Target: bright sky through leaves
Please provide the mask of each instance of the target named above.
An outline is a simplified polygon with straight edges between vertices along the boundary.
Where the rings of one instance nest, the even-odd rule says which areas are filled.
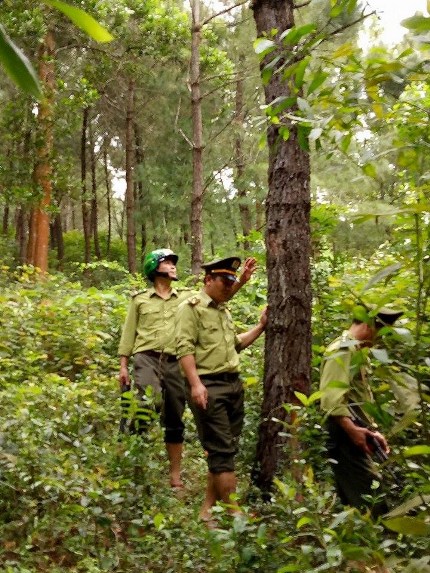
[[[400,22],[405,19],[412,16],[417,12],[421,12],[423,15],[427,15],[427,0],[366,0],[370,8],[377,11],[380,19],[381,33],[380,39],[384,44],[391,45],[399,43],[402,39],[407,30],[401,26]]]

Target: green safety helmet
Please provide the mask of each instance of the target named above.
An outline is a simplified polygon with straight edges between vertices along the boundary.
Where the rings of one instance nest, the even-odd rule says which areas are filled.
[[[167,259],[171,259],[176,264],[178,260],[178,256],[170,249],[158,249],[148,253],[145,257],[143,265],[143,271],[145,276],[152,282],[154,281],[157,269],[160,263]]]

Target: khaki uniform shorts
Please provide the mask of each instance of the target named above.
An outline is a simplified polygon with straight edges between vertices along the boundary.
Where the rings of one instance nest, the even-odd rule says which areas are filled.
[[[207,460],[209,471],[215,473],[230,472],[234,471],[234,456],[237,452],[240,434],[243,426],[244,412],[244,397],[243,384],[239,377],[234,381],[205,379],[204,375],[200,378],[208,391],[208,403],[206,409],[199,408],[188,399],[194,416],[201,444],[208,454]]]
[[[182,420],[186,403],[185,380],[181,374],[178,361],[165,355],[159,358],[147,355],[144,351],[134,354],[134,380],[141,402],[145,402],[147,386],[153,387],[156,407],[161,414],[161,421],[165,431],[165,443],[182,443],[184,439],[184,424]]]

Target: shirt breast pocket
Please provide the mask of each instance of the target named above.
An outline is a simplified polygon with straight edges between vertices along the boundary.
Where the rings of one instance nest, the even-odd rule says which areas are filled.
[[[205,347],[217,345],[222,341],[222,331],[219,325],[214,320],[209,317],[201,318],[201,327],[199,330],[199,341],[202,347]]]
[[[156,320],[159,314],[159,310],[143,305],[141,305],[139,309],[139,323],[140,327],[147,328],[152,326]]]

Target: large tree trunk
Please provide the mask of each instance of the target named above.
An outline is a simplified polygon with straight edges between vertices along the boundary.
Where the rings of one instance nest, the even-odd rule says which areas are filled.
[[[127,233],[128,270],[132,273],[136,273],[137,269],[136,250],[135,210],[134,188],[133,179],[133,167],[134,163],[133,142],[134,108],[134,93],[135,83],[133,79],[129,79],[128,91],[126,123],[126,163],[125,167],[126,175],[126,209]]]
[[[87,143],[87,135],[89,111],[89,108],[84,108],[81,132],[81,197],[82,219],[84,238],[84,260],[87,265],[91,260],[91,214],[88,199],[86,179],[87,169],[86,155]]]
[[[296,125],[290,124],[290,136],[287,142],[278,134],[279,126],[272,124],[268,128],[269,163],[268,174],[269,189],[266,205],[266,236],[269,316],[266,334],[264,386],[264,395],[254,473],[255,482],[261,489],[269,489],[283,456],[282,439],[279,433],[284,427],[273,419],[288,420],[288,415],[282,404],[297,402],[294,391],[308,394],[310,386],[311,336],[310,234],[310,166],[308,153],[299,146]],[[263,36],[266,31],[271,38],[271,31],[277,29],[277,38],[284,31],[294,26],[293,0],[255,0],[253,7],[258,36]],[[282,75],[275,70],[270,80],[264,87],[266,104],[270,104],[276,97],[289,95],[287,84],[282,82]],[[276,66],[281,67],[285,61],[282,57]],[[271,60],[277,54],[271,53]]]
[[[198,275],[201,270],[201,265],[203,261],[203,224],[202,220],[203,206],[203,129],[201,103],[200,80],[200,54],[201,34],[200,11],[200,0],[192,0],[191,6],[192,12],[192,36],[190,70],[191,102],[193,133],[192,147],[193,175],[191,209],[191,270],[193,274]]]
[[[40,47],[38,56],[39,64],[39,75],[43,88],[43,96],[38,109],[38,120],[39,130],[36,147],[36,162],[33,174],[35,186],[42,190],[42,199],[39,205],[34,211],[34,249],[32,253],[32,263],[43,272],[47,272],[48,266],[49,232],[50,219],[48,211],[51,204],[52,188],[52,167],[51,160],[53,144],[53,128],[54,88],[55,79],[54,74],[54,57],[55,43],[53,33],[48,31]]]
[[[242,227],[242,232],[245,238],[243,246],[246,251],[249,250],[249,241],[247,238],[251,229],[251,216],[249,206],[247,203],[247,191],[244,176],[245,166],[243,144],[244,114],[244,80],[242,75],[242,71],[244,67],[245,58],[242,54],[239,56],[238,75],[236,86],[235,127],[236,132],[235,139],[235,163],[236,167],[235,180],[235,186],[238,191],[239,209]]]

